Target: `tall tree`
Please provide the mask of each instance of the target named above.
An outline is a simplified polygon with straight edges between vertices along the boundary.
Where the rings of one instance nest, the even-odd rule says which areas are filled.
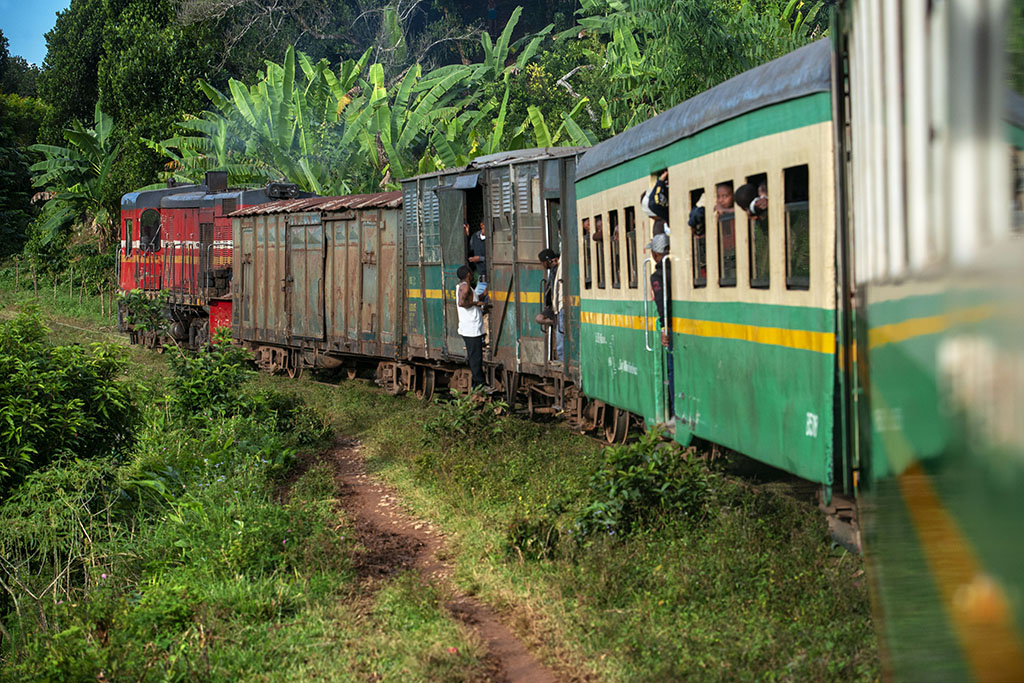
[[[72,0],[67,9],[58,13],[55,27],[46,33],[47,52],[39,82],[40,93],[49,108],[40,133],[41,141],[57,144],[63,140],[63,130],[74,120],[89,120],[98,100],[98,71],[102,55],[105,15],[104,0]]]

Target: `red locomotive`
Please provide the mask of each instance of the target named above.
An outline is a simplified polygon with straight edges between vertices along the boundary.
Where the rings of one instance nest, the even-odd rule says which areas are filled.
[[[170,323],[166,331],[137,329],[127,322],[123,306],[119,311],[119,330],[129,333],[131,341],[155,348],[171,341],[194,349],[210,340],[217,328],[231,328],[232,221],[229,215],[239,209],[299,195],[298,188],[292,184],[272,183],[261,189],[227,188],[227,172],[208,172],[203,185],[170,185],[164,188],[127,193],[122,198],[117,280],[120,294],[139,291],[153,297],[166,293],[165,317]]]

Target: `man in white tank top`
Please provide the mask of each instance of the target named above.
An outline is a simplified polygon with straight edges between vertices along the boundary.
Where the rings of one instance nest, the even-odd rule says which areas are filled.
[[[472,376],[472,383],[474,388],[485,384],[485,377],[483,372],[482,363],[484,332],[483,309],[484,303],[477,296],[472,285],[472,271],[468,266],[464,265],[457,270],[457,275],[460,280],[456,290],[456,295],[458,315],[458,333],[463,337],[466,348],[466,353]]]

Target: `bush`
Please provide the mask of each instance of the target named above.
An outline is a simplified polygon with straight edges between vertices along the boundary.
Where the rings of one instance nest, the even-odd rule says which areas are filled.
[[[47,340],[48,331],[36,311],[28,310],[10,321],[0,323],[0,500],[26,475],[61,456],[87,458],[123,451],[133,442],[137,408],[132,398],[133,386],[121,377],[126,360],[123,350],[116,346],[101,344],[62,346],[50,346]]]
[[[588,544],[599,534],[606,538],[620,538],[648,528],[662,518],[687,519],[696,522],[703,521],[708,512],[714,489],[714,477],[702,463],[689,461],[676,444],[663,443],[660,432],[649,431],[634,443],[604,449],[604,461],[592,475],[582,496],[583,505],[562,495],[533,513],[529,508],[514,515],[506,527],[505,548],[507,554],[525,559],[541,559],[553,557],[564,538],[569,537],[579,544]]]
[[[462,396],[453,391],[450,400],[444,401],[438,396],[434,402],[440,406],[440,411],[424,424],[425,442],[434,442],[443,450],[474,443],[487,443],[491,438],[499,435],[502,430],[501,415],[507,411],[507,404],[500,401],[483,401],[478,393]]]
[[[249,368],[250,357],[247,351],[230,343],[230,333],[222,329],[215,336],[214,343],[201,349],[195,354],[182,353],[170,355],[170,365],[173,374],[170,383],[170,410],[173,415],[186,421],[197,421],[205,422],[209,419],[238,414],[246,405],[241,388],[255,373]]]
[[[584,537],[597,531],[628,534],[639,524],[650,521],[658,515],[667,514],[699,520],[706,514],[713,491],[712,476],[703,464],[689,461],[675,444],[661,443],[661,433],[650,430],[635,443],[607,448],[605,452],[605,462],[590,480],[589,489],[592,501],[577,517],[575,527]]]

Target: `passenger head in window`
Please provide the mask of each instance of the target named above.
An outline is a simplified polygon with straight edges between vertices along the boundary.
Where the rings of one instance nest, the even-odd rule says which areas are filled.
[[[590,231],[590,221],[589,217],[582,219],[582,230],[585,235],[589,235]]]
[[[751,215],[751,205],[757,197],[757,189],[752,183],[746,183],[735,190],[734,197],[734,204],[738,206],[749,215]]]
[[[719,214],[733,211],[734,207],[734,201],[732,183],[730,182],[716,184],[716,196],[715,213]]]
[[[735,191],[734,202],[744,210],[750,218],[754,220],[765,215],[767,211],[768,201],[766,183],[761,183],[756,186],[752,183],[746,183]]]

